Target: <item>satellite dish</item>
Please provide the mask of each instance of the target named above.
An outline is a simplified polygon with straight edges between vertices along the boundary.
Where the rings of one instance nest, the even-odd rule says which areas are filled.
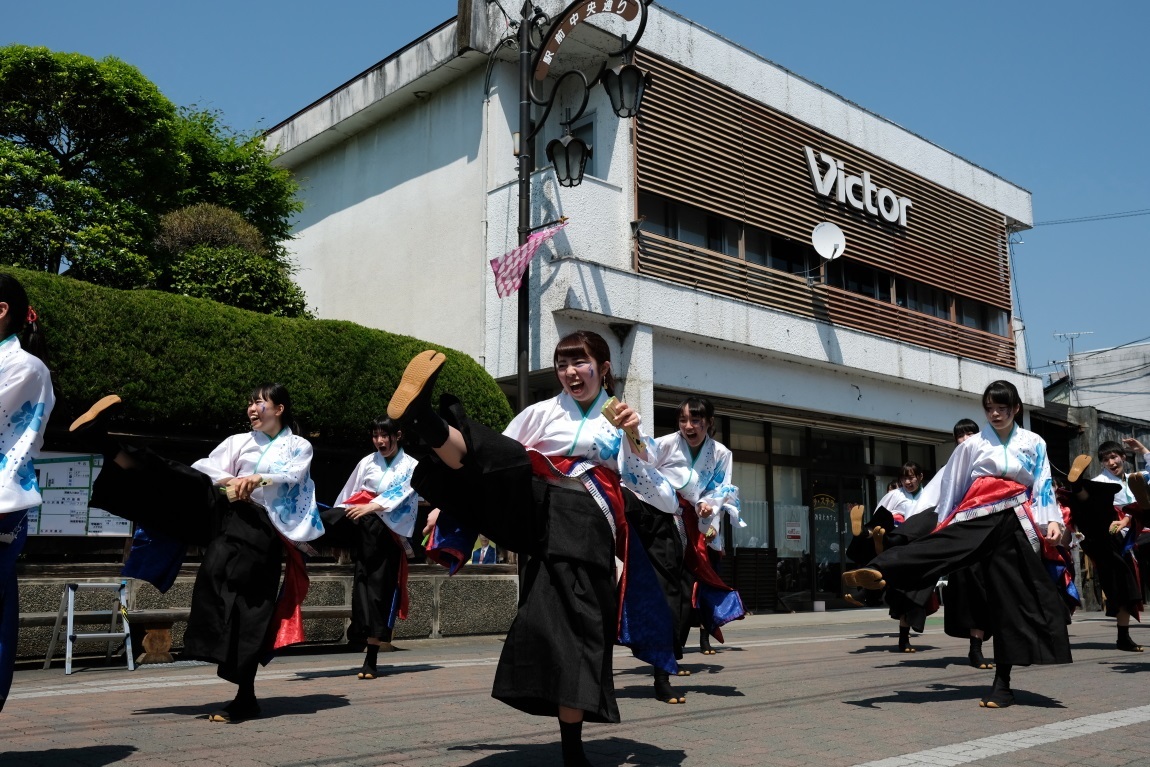
[[[844,232],[836,225],[829,222],[823,222],[816,225],[813,229],[811,239],[816,252],[823,258],[827,260],[833,260],[842,255],[845,250],[846,242]]]

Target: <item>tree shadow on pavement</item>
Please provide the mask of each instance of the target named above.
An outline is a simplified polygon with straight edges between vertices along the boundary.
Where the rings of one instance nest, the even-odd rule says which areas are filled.
[[[745,697],[745,694],[733,686],[721,685],[702,685],[690,684],[690,677],[683,679],[670,679],[671,687],[680,694],[689,698],[692,694],[707,695],[718,697]],[[652,685],[621,688],[616,690],[616,697],[626,699],[648,699],[655,700]]]
[[[925,690],[897,690],[887,695],[857,700],[847,700],[842,703],[865,708],[880,708],[880,704],[887,703],[917,704],[947,702],[967,702],[976,706],[978,701],[991,691],[991,681],[989,677],[986,685],[972,686],[957,686],[946,684],[935,684],[927,685]],[[1016,705],[1044,708],[1067,708],[1060,701],[1040,694],[1014,688]]]
[[[1071,651],[1088,650],[1098,650],[1118,652],[1115,642],[1071,642]],[[1138,655],[1138,653],[1129,653],[1132,655]]]
[[[260,697],[259,704],[262,711],[260,719],[270,719],[282,716],[305,715],[351,705],[345,696],[326,694],[313,695]],[[162,706],[135,710],[132,715],[171,714],[204,717],[215,711],[221,710],[228,701],[222,701],[215,704],[187,706]]]
[[[1098,665],[1107,666],[1112,670],[1119,673],[1140,673],[1150,671],[1150,662],[1143,662],[1139,663],[1129,662],[1103,662]]]
[[[872,654],[876,653],[889,654],[896,654],[911,657],[918,653],[940,649],[936,646],[921,644],[914,644],[915,653],[904,653],[899,650],[897,642],[897,636],[894,636],[889,644],[875,645],[868,645],[855,650],[850,651],[849,654]]]
[[[435,664],[421,664],[398,666],[390,666],[382,662],[377,663],[378,669],[377,678],[396,676],[403,674],[436,670],[443,667]],[[312,679],[323,678],[355,677],[362,667],[361,665],[349,666],[347,670],[305,671],[297,672],[293,681],[303,681]]]
[[[964,666],[970,668],[968,660],[964,658],[947,657],[921,658],[908,654],[904,658],[890,664],[874,666],[876,669],[905,668],[945,669],[951,666]]]
[[[91,745],[75,748],[60,748],[37,751],[10,751],[0,752],[0,760],[3,764],[24,767],[74,767],[81,764],[87,767],[100,767],[117,763],[133,755],[138,751],[137,747],[129,745]]]
[[[584,749],[590,762],[598,767],[621,767],[638,764],[645,765],[656,764],[662,767],[679,767],[686,759],[685,751],[665,748],[624,738],[589,739],[585,737]],[[545,764],[562,764],[561,748],[558,742],[546,744],[477,744],[470,746],[456,746],[448,749],[454,751],[497,751],[470,763],[468,767],[534,767]]]

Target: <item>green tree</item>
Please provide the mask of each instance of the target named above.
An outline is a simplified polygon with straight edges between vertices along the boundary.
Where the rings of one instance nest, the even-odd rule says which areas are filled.
[[[60,175],[55,160],[48,153],[0,141],[0,262],[55,273],[67,265],[72,276],[112,287],[127,288],[150,286],[155,276],[148,259],[139,253],[145,245],[139,233],[146,216],[129,201],[110,201],[96,188],[78,180],[69,180]]]
[[[174,105],[136,68],[112,56],[98,61],[82,54],[53,52],[43,47],[12,45],[0,47],[0,137],[18,146],[43,152],[55,160],[58,175],[68,181],[81,182],[100,190],[107,198],[132,202],[151,214],[171,208],[170,200],[184,184],[185,161],[179,149],[178,113]]]
[[[291,218],[303,208],[297,197],[298,185],[289,171],[272,163],[273,155],[268,152],[259,132],[247,135],[237,133],[221,123],[219,112],[183,109],[180,124],[182,150],[188,162],[188,180],[176,199],[180,207],[203,203],[212,203],[235,211],[261,232],[268,250],[274,250],[291,237]]]
[[[245,268],[253,269],[246,282],[269,291],[261,303],[281,313],[303,312],[303,294],[291,280],[292,269],[284,243],[291,235],[291,217],[301,209],[296,183],[288,171],[275,166],[258,133],[239,134],[224,125],[218,112],[177,108],[134,67],[113,57],[97,60],[78,54],[53,52],[47,48],[11,45],[0,48],[0,262],[57,273],[66,268],[69,276],[123,289],[145,287],[184,292],[256,308],[249,290],[239,290]],[[220,245],[207,240],[183,245],[179,256],[197,249],[195,258],[175,271],[174,254],[157,238],[163,214],[205,202],[232,210],[259,232],[261,244],[226,243],[243,251],[221,249],[209,258],[203,247]]]
[[[308,316],[304,294],[291,280],[291,266],[279,249],[270,251],[265,248],[261,232],[236,212],[210,203],[200,203],[166,214],[161,218],[160,229],[156,242],[163,255],[163,285],[165,290],[199,298],[208,298],[240,308],[286,317]]]

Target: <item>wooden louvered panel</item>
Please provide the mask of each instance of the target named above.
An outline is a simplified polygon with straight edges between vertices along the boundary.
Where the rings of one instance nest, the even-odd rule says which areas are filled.
[[[848,236],[848,258],[1010,311],[1011,306],[1005,223],[1001,214],[724,87],[652,55],[641,52],[644,66],[653,70],[656,85],[646,93],[643,113],[636,127],[636,173],[639,188],[805,243],[814,225],[823,220],[835,221]],[[844,161],[850,172],[870,171],[875,182],[915,201],[906,231],[814,194],[803,151],[805,145]]]
[[[640,274],[788,312],[916,345],[1012,368],[1015,364],[1013,340],[823,284],[808,285],[805,278],[754,264],[703,248],[688,246],[675,240],[642,232],[637,251],[637,270]]]

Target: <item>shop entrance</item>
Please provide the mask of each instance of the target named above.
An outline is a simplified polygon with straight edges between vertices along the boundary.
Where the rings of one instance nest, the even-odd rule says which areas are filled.
[[[831,600],[841,598],[841,576],[847,566],[846,551],[853,537],[850,524],[850,510],[853,506],[867,503],[867,482],[864,476],[858,475],[812,472],[810,513],[811,547],[808,553],[811,562],[809,570],[812,580],[811,588],[818,600]]]

